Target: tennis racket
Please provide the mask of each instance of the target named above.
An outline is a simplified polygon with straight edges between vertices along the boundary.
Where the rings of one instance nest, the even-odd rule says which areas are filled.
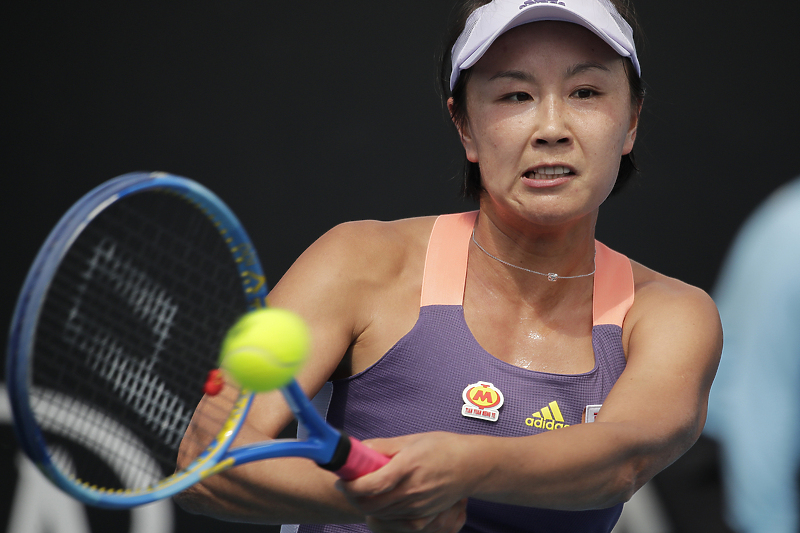
[[[15,431],[22,449],[54,484],[84,503],[107,508],[131,508],[176,494],[208,476],[246,462],[290,456],[307,458],[349,480],[382,467],[389,459],[327,425],[294,380],[281,391],[308,437],[302,440],[280,439],[229,449],[252,405],[253,394],[226,381],[220,393],[216,375],[221,342],[229,328],[246,312],[266,305],[267,286],[256,252],[245,231],[231,210],[207,188],[185,178],[159,173],[132,173],[115,178],[95,188],[68,210],[43,244],[24,282],[11,325],[6,373]],[[204,417],[198,425],[210,429],[185,468],[175,471],[178,450],[193,416]],[[194,411],[206,392],[217,394],[200,410]]]

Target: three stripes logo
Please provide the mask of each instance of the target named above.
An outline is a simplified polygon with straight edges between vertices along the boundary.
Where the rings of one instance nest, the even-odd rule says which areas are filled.
[[[527,426],[548,430],[553,430],[570,426],[566,424],[560,409],[556,401],[552,401],[545,407],[534,413],[524,421]]]

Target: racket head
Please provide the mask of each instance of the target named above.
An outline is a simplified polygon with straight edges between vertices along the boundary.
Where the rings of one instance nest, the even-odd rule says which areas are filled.
[[[216,429],[198,449],[204,450],[180,471],[174,472],[179,444],[202,395],[207,373],[218,366],[219,345],[227,330],[243,313],[266,304],[267,287],[257,255],[245,230],[228,207],[208,189],[188,179],[161,173],[132,173],[110,180],[88,193],[63,216],[41,248],[21,289],[10,330],[6,373],[15,429],[21,448],[56,485],[85,503],[110,508],[128,508],[169,496],[198,481],[227,450],[249,408],[252,396],[229,383],[204,415],[215,418],[202,426]]]

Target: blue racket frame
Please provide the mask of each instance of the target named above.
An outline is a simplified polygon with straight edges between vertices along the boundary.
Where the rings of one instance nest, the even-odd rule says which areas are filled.
[[[235,214],[209,189],[189,179],[164,173],[137,172],[124,175],[103,183],[88,193],[69,209],[49,235],[36,257],[23,285],[15,310],[10,330],[6,368],[7,388],[13,413],[15,433],[24,452],[53,483],[80,501],[99,507],[121,509],[134,507],[172,496],[211,475],[243,463],[265,459],[291,456],[309,458],[322,465],[331,462],[342,434],[329,426],[314,408],[294,379],[281,390],[296,418],[309,431],[307,440],[280,439],[229,449],[249,411],[254,395],[248,391],[242,391],[226,424],[209,447],[187,468],[168,477],[153,486],[139,489],[110,491],[91,486],[68,476],[55,466],[34,416],[29,397],[30,385],[27,370],[40,308],[55,272],[74,239],[91,220],[107,206],[121,198],[144,190],[161,189],[174,192],[194,203],[212,219],[225,237],[238,266],[246,299],[252,309],[266,306],[268,290],[263,271],[252,242]]]

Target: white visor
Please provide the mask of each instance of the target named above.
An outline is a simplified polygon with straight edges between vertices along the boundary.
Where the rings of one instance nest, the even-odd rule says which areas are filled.
[[[474,11],[469,17],[461,34],[453,47],[451,57],[452,65],[450,85],[451,92],[461,72],[473,66],[500,35],[512,28],[531,22],[549,20],[563,21],[578,24],[590,30],[601,38],[621,56],[630,58],[637,72],[641,77],[641,69],[636,53],[631,27],[620,15],[609,0],[495,0]]]

